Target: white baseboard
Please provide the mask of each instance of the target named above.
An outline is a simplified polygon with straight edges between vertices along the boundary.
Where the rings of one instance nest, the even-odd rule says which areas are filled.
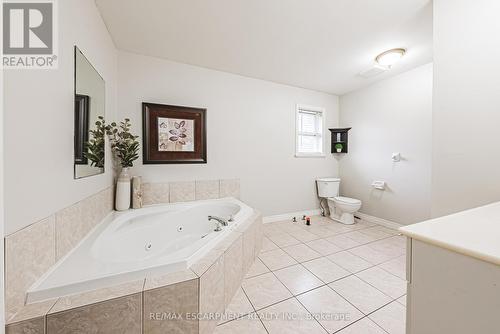
[[[294,212],[275,215],[267,216],[263,217],[263,223],[269,223],[281,221],[290,220],[295,216],[299,221],[303,215],[310,216],[321,215],[321,209],[312,209],[310,210],[306,210]],[[380,218],[359,212],[355,212],[355,216],[360,218],[362,220],[393,229],[397,229],[405,225],[388,220]]]
[[[393,229],[397,229],[403,226],[405,226],[404,225],[388,220],[369,215],[359,212],[358,212],[354,214],[362,220],[386,227]]]
[[[322,210],[318,209],[314,209],[310,210],[306,210],[289,213],[282,214],[263,217],[263,223],[268,223],[281,221],[290,220],[295,216],[298,220],[302,219],[303,214],[304,215],[309,216],[320,215]]]

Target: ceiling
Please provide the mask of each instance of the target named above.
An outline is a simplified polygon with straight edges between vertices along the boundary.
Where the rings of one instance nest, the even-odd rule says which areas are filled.
[[[341,95],[423,64],[432,61],[432,0],[140,0],[96,0],[97,5],[117,47],[122,50],[171,60],[294,86]],[[371,67],[375,56],[381,52],[394,47],[407,47],[407,55],[389,71],[368,79],[359,76],[360,72]]]

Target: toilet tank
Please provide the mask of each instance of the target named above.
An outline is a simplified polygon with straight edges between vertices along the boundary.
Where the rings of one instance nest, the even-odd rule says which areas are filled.
[[[318,196],[324,198],[328,198],[335,197],[339,195],[339,191],[340,179],[338,178],[321,178],[316,180],[317,184],[318,194]]]

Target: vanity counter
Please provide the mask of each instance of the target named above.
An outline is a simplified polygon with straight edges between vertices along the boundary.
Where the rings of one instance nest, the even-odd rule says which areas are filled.
[[[475,333],[482,334],[497,333],[500,326],[500,322],[497,318],[500,311],[500,304],[498,300],[500,293],[500,219],[500,202],[400,228],[400,231],[408,237],[406,271],[407,269],[407,334],[438,334],[445,333],[464,334]]]
[[[446,216],[399,228],[399,231],[408,237],[441,247],[468,256],[472,257],[495,264],[500,265],[500,202],[499,202]]]

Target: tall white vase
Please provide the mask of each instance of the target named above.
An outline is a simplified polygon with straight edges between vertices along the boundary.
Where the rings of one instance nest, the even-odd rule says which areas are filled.
[[[124,167],[121,172],[118,178],[116,190],[115,207],[117,211],[124,211],[130,209],[131,193],[131,184],[130,180],[131,180],[130,176],[128,173],[128,168]]]

